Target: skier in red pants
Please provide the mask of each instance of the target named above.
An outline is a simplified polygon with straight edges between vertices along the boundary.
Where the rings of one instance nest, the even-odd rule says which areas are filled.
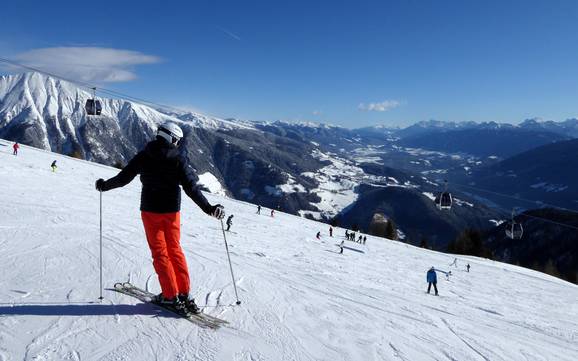
[[[190,281],[186,260],[180,245],[180,219],[181,185],[186,194],[206,213],[220,219],[224,217],[224,208],[220,205],[210,205],[196,184],[197,178],[184,157],[180,156],[178,146],[183,134],[182,130],[174,123],[165,123],[158,128],[156,139],[148,143],[144,149],[136,155],[118,175],[108,180],[98,179],[96,183],[96,189],[102,192],[124,186],[132,181],[138,173],[142,182],[141,203],[141,216],[153,260],[153,266],[158,276],[162,291],[152,302],[171,307],[181,314],[200,312],[193,299],[189,297]]]
[[[15,155],[15,157],[18,153],[19,145],[17,142],[13,145],[13,155]]]

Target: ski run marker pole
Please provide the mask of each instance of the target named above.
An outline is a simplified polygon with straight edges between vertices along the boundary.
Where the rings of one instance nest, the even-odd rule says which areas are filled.
[[[234,276],[229,252],[228,245],[224,228],[223,220],[221,218],[220,221],[223,234],[226,250],[232,279],[236,298],[236,304],[240,306],[241,302],[239,299],[237,291],[236,284]]]
[[[100,257],[99,261],[100,269],[100,291],[99,289],[100,295],[99,300],[103,300],[102,291],[103,287],[102,274],[102,191],[100,191],[100,213],[99,211],[100,217]]]

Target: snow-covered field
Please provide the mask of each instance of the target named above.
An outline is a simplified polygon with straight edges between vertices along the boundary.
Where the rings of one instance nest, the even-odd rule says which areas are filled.
[[[281,213],[271,218],[265,210],[258,217],[255,206],[209,194],[210,201],[222,203],[236,218],[228,239],[242,305],[236,306],[219,222],[202,214],[193,203],[184,199],[182,215],[182,241],[191,271],[193,291],[200,305],[207,305],[206,312],[229,320],[230,326],[216,331],[203,329],[126,296],[105,290],[103,302],[98,302],[99,288],[98,194],[94,189],[95,178],[116,175],[114,169],[24,147],[15,158],[9,142],[0,142],[0,360],[409,360],[578,360],[578,287],[540,273],[482,259],[460,257],[449,281],[439,275],[440,297],[425,294],[425,271],[433,265],[448,271],[453,256],[416,248],[401,243],[369,237],[363,253],[346,250],[342,256],[335,252],[345,230],[336,229],[334,239],[328,238],[326,225]],[[130,186],[103,194],[104,256],[104,287],[128,280],[155,292],[159,290],[138,212],[140,183],[137,178]],[[57,158],[59,169],[52,174],[49,164]],[[470,274],[463,271],[466,261],[472,265]],[[316,231],[323,231],[322,241],[315,240]]]

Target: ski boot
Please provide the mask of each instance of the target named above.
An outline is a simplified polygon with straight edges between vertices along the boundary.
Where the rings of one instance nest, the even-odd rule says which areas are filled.
[[[189,295],[185,294],[179,294],[178,296],[178,300],[182,303],[187,311],[192,314],[199,314],[201,311],[195,303],[194,298],[190,298]]]
[[[177,297],[170,299],[165,298],[161,293],[155,296],[151,300],[151,302],[160,306],[171,310],[175,312],[180,315],[185,316],[189,313],[184,303],[180,301],[179,297]]]

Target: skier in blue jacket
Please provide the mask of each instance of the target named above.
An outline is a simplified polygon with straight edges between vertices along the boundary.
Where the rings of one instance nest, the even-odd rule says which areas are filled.
[[[437,275],[435,270],[433,266],[428,270],[427,274],[426,279],[428,283],[428,288],[427,292],[429,295],[431,288],[432,284],[433,284],[436,296],[438,295],[437,284]]]

